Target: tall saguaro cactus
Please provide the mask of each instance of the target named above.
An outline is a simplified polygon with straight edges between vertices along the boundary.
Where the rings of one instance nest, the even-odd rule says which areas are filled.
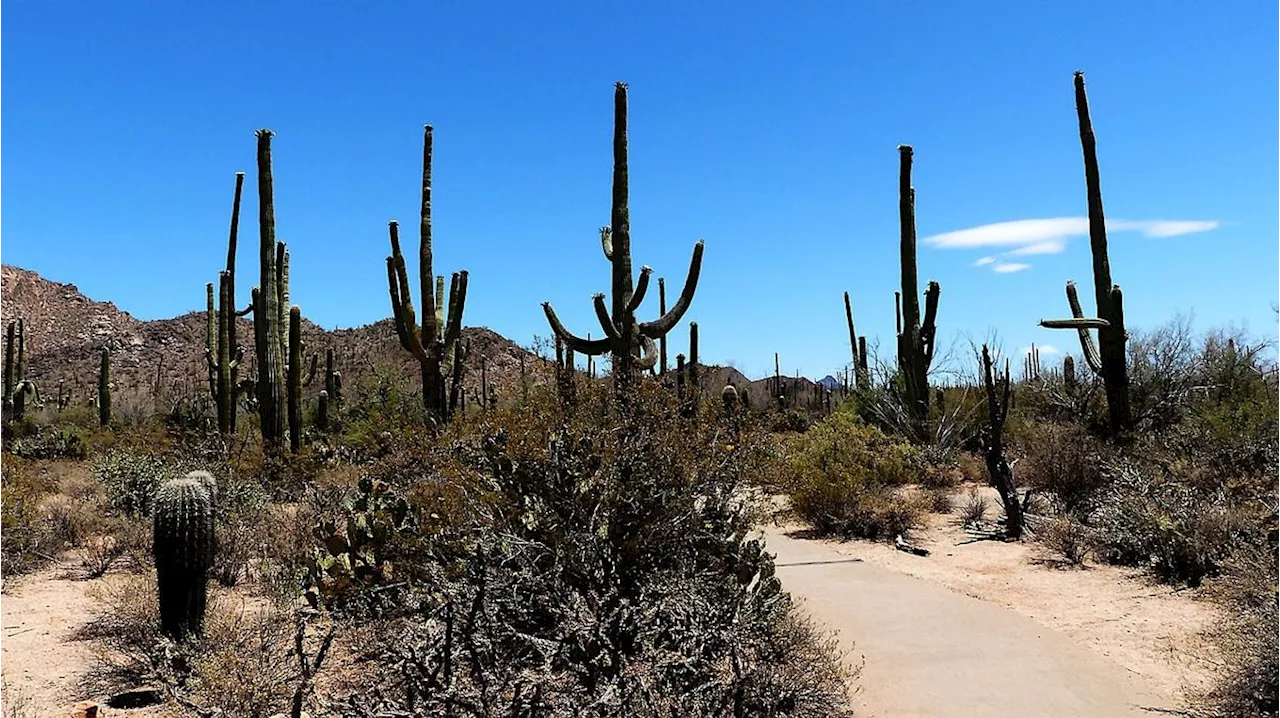
[[[253,310],[251,306],[240,312],[235,307],[235,271],[240,205],[245,174],[238,171],[235,176],[235,188],[229,234],[226,268],[219,273],[216,312],[214,308],[212,284],[207,285],[209,333],[206,350],[206,360],[209,367],[211,391],[214,401],[219,431],[225,434],[234,433],[236,427],[238,370],[244,351],[237,345],[236,318]]]
[[[899,186],[900,202],[901,328],[898,337],[898,365],[904,381],[905,397],[909,413],[919,426],[928,419],[929,401],[928,372],[933,358],[936,332],[936,317],[940,288],[937,282],[931,280],[925,293],[925,312],[921,319],[917,274],[914,193],[911,183],[913,150],[911,146],[901,144]]]
[[[848,292],[844,292],[844,302],[848,329],[851,346],[853,366],[856,387],[860,390],[868,389],[870,384],[865,337],[859,337],[856,333],[850,299]]]
[[[24,320],[20,318],[9,323],[6,329],[4,355],[3,413],[5,421],[20,420],[24,417],[27,395],[33,395],[40,403],[40,395],[37,385],[25,377],[26,368],[25,347],[25,327]]]
[[[282,322],[280,274],[277,259],[278,248],[275,233],[271,147],[272,130],[263,129],[256,132],[259,204],[259,255],[260,267],[259,286],[252,290],[256,354],[258,376],[255,384],[264,449],[268,454],[282,453],[285,428],[284,374],[285,368],[284,349],[287,345]]]
[[[1080,305],[1074,282],[1067,282],[1066,293],[1073,318],[1061,320],[1043,320],[1039,323],[1046,328],[1077,329],[1084,359],[1091,369],[1102,378],[1107,399],[1110,425],[1113,432],[1118,433],[1130,428],[1131,420],[1126,354],[1127,335],[1124,320],[1121,286],[1112,284],[1107,247],[1107,240],[1095,138],[1089,113],[1083,73],[1077,71],[1074,77],[1075,95],[1080,137],[1084,159],[1094,288],[1098,314],[1096,318],[1086,318]],[[1095,345],[1090,328],[1098,328],[1098,340]]]
[[[460,337],[466,296],[468,273],[464,270],[452,274],[447,314],[443,289],[443,276],[435,277],[433,267],[431,221],[431,181],[433,138],[433,127],[425,125],[423,140],[423,162],[420,219],[419,272],[423,318],[419,329],[410,289],[405,261],[400,247],[397,222],[389,222],[391,254],[387,259],[387,275],[394,322],[400,343],[420,363],[423,404],[429,415],[438,420],[446,419],[451,411],[446,399],[446,385],[443,369],[446,363],[455,358],[454,346]]]
[[[638,280],[633,284],[629,219],[629,182],[627,144],[627,85],[620,82],[615,84],[611,226],[600,229],[602,249],[611,266],[612,292],[611,307],[607,306],[604,293],[592,297],[596,314],[605,334],[605,338],[594,340],[583,339],[570,333],[559,320],[549,302],[542,304],[553,333],[574,351],[590,355],[611,354],[615,387],[620,406],[627,407],[630,401],[630,388],[636,368],[651,369],[659,358],[653,341],[663,337],[674,328],[689,308],[696,290],[704,247],[702,239],[696,243],[685,285],[674,306],[653,322],[639,322],[635,315],[646,294],[652,269],[642,266]]]
[[[110,351],[108,347],[104,346],[101,351],[98,384],[98,401],[99,421],[101,426],[109,426],[111,419],[111,390],[110,367]]]

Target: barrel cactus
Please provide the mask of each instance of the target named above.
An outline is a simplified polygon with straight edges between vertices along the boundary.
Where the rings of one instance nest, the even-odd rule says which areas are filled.
[[[204,472],[193,472],[182,479],[170,479],[160,486],[154,500],[154,556],[156,568],[162,632],[177,641],[201,633],[206,605],[208,573],[212,562],[214,534],[214,496],[217,487],[211,476]]]

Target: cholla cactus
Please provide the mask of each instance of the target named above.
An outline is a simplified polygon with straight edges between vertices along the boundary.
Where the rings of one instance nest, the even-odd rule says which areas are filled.
[[[211,476],[203,472],[194,472],[186,477],[167,481],[161,485],[154,500],[154,553],[162,632],[177,641],[201,633],[207,598],[207,576],[212,563],[216,485]]]

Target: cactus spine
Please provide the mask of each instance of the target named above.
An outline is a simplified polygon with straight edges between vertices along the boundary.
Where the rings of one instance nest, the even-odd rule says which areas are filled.
[[[387,273],[394,322],[401,346],[418,360],[421,372],[423,404],[429,415],[437,420],[446,420],[456,404],[452,390],[446,405],[446,385],[442,367],[449,361],[459,364],[454,346],[461,334],[462,317],[465,304],[468,274],[465,270],[452,275],[447,315],[443,293],[443,276],[437,277],[433,274],[431,222],[431,178],[433,143],[433,128],[429,125],[424,127],[423,146],[423,165],[420,215],[419,278],[421,289],[423,320],[419,331],[411,295],[405,261],[400,248],[397,222],[388,224],[392,254],[387,259]]]
[[[101,426],[109,426],[111,419],[111,390],[110,367],[110,352],[108,347],[104,346],[101,351],[98,384],[98,401],[99,421]]]
[[[1067,295],[1073,319],[1059,320],[1041,320],[1040,325],[1049,328],[1077,329],[1084,359],[1094,373],[1102,377],[1107,398],[1110,426],[1115,434],[1130,428],[1131,420],[1126,354],[1127,335],[1124,321],[1122,292],[1120,286],[1112,284],[1095,137],[1089,113],[1083,72],[1075,72],[1074,81],[1078,124],[1084,160],[1094,287],[1098,318],[1085,318],[1078,299],[1074,282],[1067,282]],[[1098,328],[1098,341],[1095,345],[1089,328]]]
[[[925,312],[922,320],[920,311],[916,259],[916,234],[914,200],[914,190],[911,185],[913,150],[909,145],[901,145],[899,187],[901,291],[900,302],[901,324],[898,340],[898,365],[904,381],[905,398],[909,412],[919,426],[927,422],[929,407],[928,373],[934,354],[935,325],[940,289],[938,282],[930,281],[925,294]]]
[[[615,85],[614,106],[613,169],[611,225],[600,229],[601,247],[611,266],[612,308],[606,305],[604,293],[592,297],[596,314],[606,336],[601,339],[588,341],[572,334],[560,322],[549,302],[542,304],[553,333],[572,349],[590,355],[611,354],[615,389],[620,408],[625,408],[631,404],[630,389],[636,368],[651,369],[659,359],[653,340],[661,340],[679,322],[692,302],[699,276],[704,244],[700,239],[695,246],[684,289],[672,309],[653,322],[637,322],[636,313],[644,299],[652,271],[648,266],[642,267],[638,280],[633,284],[629,219],[629,184],[627,142],[627,86],[620,82]]]
[[[193,472],[182,479],[172,479],[162,484],[155,497],[153,525],[154,536],[153,549],[156,568],[162,632],[177,641],[201,633],[206,604],[208,571],[212,562],[214,534],[214,512],[216,487],[210,480],[195,476],[204,472]]]

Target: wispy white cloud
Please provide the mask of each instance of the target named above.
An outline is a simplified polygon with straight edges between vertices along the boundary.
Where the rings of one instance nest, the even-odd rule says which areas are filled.
[[[1070,236],[1088,233],[1088,218],[1051,218],[1016,220],[991,224],[929,236],[924,239],[925,243],[941,248],[953,249],[993,246],[1017,246],[1053,240],[1063,240]]]
[[[1049,254],[1048,247],[1064,247],[1069,238],[1088,235],[1088,219],[1084,217],[1060,217],[1054,218],[1014,220],[933,235],[923,239],[926,244],[945,249],[958,249],[996,246],[1013,247],[1021,250],[1035,246],[1036,250],[1022,252],[1026,254]],[[1137,231],[1148,237],[1164,238],[1208,231],[1218,228],[1221,223],[1216,220],[1134,220],[1114,219],[1107,222],[1108,230],[1115,232]]]
[[[1215,230],[1222,224],[1215,220],[1206,221],[1190,220],[1145,220],[1141,221],[1123,220],[1108,220],[1107,225],[1109,230],[1120,231],[1140,231],[1144,236],[1154,238],[1164,238]]]
[[[1021,263],[998,263],[993,265],[992,270],[998,273],[1012,273],[1022,271],[1030,268],[1031,264]]]
[[[984,256],[975,261],[972,266],[979,267],[988,265],[993,263],[997,260],[990,256]]]
[[[1064,251],[1066,244],[1066,239],[1053,239],[1022,246],[1004,253],[1006,256],[1024,256],[1033,255],[1056,254]]]

